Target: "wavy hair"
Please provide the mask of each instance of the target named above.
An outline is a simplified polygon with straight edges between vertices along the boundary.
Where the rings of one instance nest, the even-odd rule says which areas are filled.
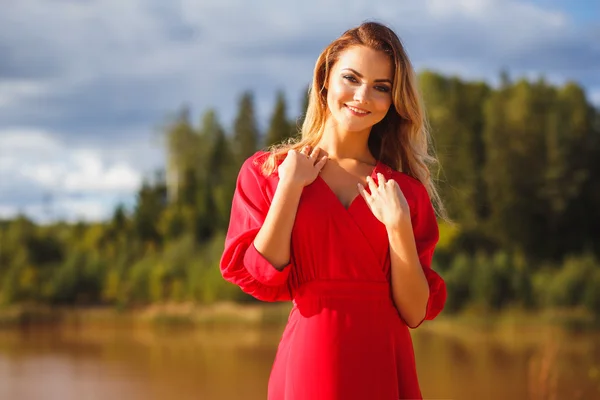
[[[392,94],[392,103],[385,117],[372,127],[368,141],[369,150],[374,157],[385,164],[418,180],[424,185],[439,217],[449,220],[446,211],[431,176],[430,165],[438,164],[433,148],[424,106],[417,88],[415,72],[406,52],[399,38],[388,26],[375,22],[365,22],[359,26],[348,30],[326,47],[317,59],[314,71],[312,84],[310,88],[308,105],[300,136],[270,147],[268,156],[262,166],[262,172],[266,175],[270,175],[276,170],[278,161],[283,160],[290,149],[299,151],[306,145],[314,147],[320,142],[329,113],[327,102],[327,90],[325,86],[329,78],[329,74],[341,53],[352,46],[365,46],[375,50],[384,52],[391,60],[394,71]]]

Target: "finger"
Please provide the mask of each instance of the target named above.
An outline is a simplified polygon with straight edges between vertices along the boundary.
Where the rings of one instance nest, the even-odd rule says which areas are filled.
[[[382,189],[385,187],[386,181],[385,177],[381,173],[377,173],[378,183],[379,188]]]
[[[312,161],[315,166],[318,161],[320,161],[319,157],[318,159],[319,154],[319,150],[316,146],[315,148],[312,148],[312,150],[308,156]]]
[[[391,187],[398,196],[401,200],[402,199],[406,200],[405,196],[402,190],[396,181],[392,179],[386,183]]]
[[[366,190],[364,186],[360,183],[358,183],[357,186],[359,193],[365,200],[368,203],[370,200],[370,195]]]
[[[310,146],[306,145],[307,146],[304,146],[300,152],[305,155],[308,156],[310,151]]]
[[[318,157],[320,150],[318,147],[314,147],[316,148],[313,148],[311,154],[310,152],[310,156],[311,158],[315,157],[314,158]]]
[[[374,181],[371,177],[372,176],[367,176],[366,180],[370,190],[371,194],[375,193],[377,190],[377,186]]]
[[[328,160],[328,158],[327,156],[323,156],[315,165],[315,166],[318,170],[320,172],[323,168]]]

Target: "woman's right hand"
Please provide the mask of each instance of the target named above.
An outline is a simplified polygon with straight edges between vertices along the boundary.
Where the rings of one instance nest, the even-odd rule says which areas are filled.
[[[289,150],[285,159],[278,167],[278,172],[281,183],[282,182],[303,187],[311,184],[315,180],[322,169],[325,165],[328,159],[326,155],[319,158],[321,149],[317,147],[311,150],[310,146],[305,146],[301,151]]]

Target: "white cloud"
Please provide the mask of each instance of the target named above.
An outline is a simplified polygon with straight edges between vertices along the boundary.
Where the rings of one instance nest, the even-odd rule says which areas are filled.
[[[6,160],[16,161],[16,154],[21,154],[25,156],[37,157],[43,154],[60,152],[62,146],[51,133],[41,130],[33,128],[11,128],[0,131],[0,147],[1,151],[0,155]]]
[[[119,164],[109,167],[104,167],[96,154],[85,151],[74,155],[73,160],[77,168],[70,173],[66,174],[64,179],[65,189],[72,192],[87,191],[108,191],[115,192],[120,191],[131,192],[138,188],[141,182],[140,174],[129,166],[124,164]]]
[[[48,85],[43,82],[27,80],[15,80],[11,81],[0,81],[0,107],[15,106],[21,102],[44,94],[48,92]]]
[[[141,184],[143,171],[134,167],[129,159],[109,158],[100,149],[86,148],[73,148],[62,142],[49,132],[32,129],[14,129],[0,132],[0,216],[8,216],[23,212],[41,221],[59,217],[67,220],[77,218],[96,220],[110,216],[117,202],[129,202]],[[136,154],[143,156],[139,149]],[[122,155],[129,156],[126,150]]]
[[[59,143],[49,132],[30,130],[18,130],[6,132],[0,132],[1,163],[3,176],[15,178],[22,177],[44,188],[59,192],[69,193],[92,192],[131,192],[137,189],[141,183],[141,174],[125,162],[121,162],[110,165],[105,164],[100,153],[93,149],[75,149],[67,147],[64,143]]]
[[[19,213],[23,214],[36,221],[42,223],[52,222],[58,220],[70,222],[83,221],[91,222],[102,221],[108,219],[114,211],[114,203],[119,202],[126,203],[131,201],[131,198],[119,197],[112,198],[108,197],[103,198],[93,197],[80,199],[76,199],[65,197],[47,197],[44,202],[22,206],[18,205],[12,205],[0,204],[0,218],[9,218]]]

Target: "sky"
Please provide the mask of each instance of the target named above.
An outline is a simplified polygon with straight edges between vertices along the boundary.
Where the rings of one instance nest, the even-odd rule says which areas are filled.
[[[141,182],[165,166],[160,132],[168,117],[185,105],[190,108],[195,126],[206,109],[214,108],[226,129],[232,125],[240,93],[249,89],[254,92],[260,126],[265,128],[278,90],[284,90],[288,100],[290,117],[300,113],[300,102],[319,53],[342,32],[367,20],[381,21],[395,30],[401,38],[417,71],[428,69],[469,80],[485,80],[494,86],[502,69],[507,69],[512,77],[545,78],[558,86],[572,79],[583,86],[591,102],[600,106],[600,0],[513,0],[343,0],[305,0],[300,2],[229,0],[22,0],[3,3],[0,15],[0,218],[10,218],[20,212],[41,223],[62,219],[96,221],[109,218],[118,202],[131,206]]]

